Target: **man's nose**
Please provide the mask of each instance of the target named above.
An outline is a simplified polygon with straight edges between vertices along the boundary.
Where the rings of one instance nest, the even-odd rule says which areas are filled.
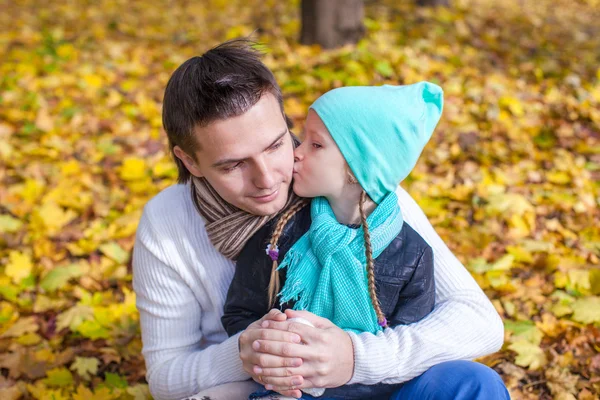
[[[254,176],[254,185],[259,188],[264,189],[268,189],[272,188],[275,184],[275,176],[274,172],[269,164],[265,159],[266,158],[261,158],[256,164],[256,168]]]

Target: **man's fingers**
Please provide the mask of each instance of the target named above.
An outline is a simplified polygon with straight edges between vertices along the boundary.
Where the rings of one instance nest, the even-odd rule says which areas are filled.
[[[261,368],[272,368],[293,367],[297,367],[301,366],[303,362],[301,358],[291,357],[292,358],[281,357],[269,354],[257,354],[250,358],[251,363]]]
[[[299,390],[291,390],[289,391],[279,391],[278,393],[282,394],[284,396],[293,397],[297,399],[299,399],[302,395],[301,391]]]
[[[301,344],[266,340],[257,340],[252,343],[252,347],[256,352],[283,357],[302,357],[311,352],[311,349]]]
[[[268,390],[275,390],[279,392],[277,389],[286,390],[294,390],[298,389],[302,385],[304,381],[302,376],[283,377],[271,377],[261,376],[261,379],[260,379]]]
[[[255,336],[257,340],[270,341],[283,342],[294,343],[298,344],[301,343],[301,337],[297,334],[292,332],[280,330],[270,329],[259,329],[256,336]]]
[[[261,318],[261,321],[269,320],[280,321],[285,321],[287,318],[286,314],[282,313],[281,311],[276,309],[272,309],[265,315]]]
[[[297,367],[285,367],[263,368],[254,365],[253,373],[257,375],[268,377],[281,377],[302,376],[304,377],[306,373],[310,373],[312,371],[306,366],[304,366],[304,362],[303,364]]]
[[[288,320],[284,321],[266,320],[261,323],[261,328],[273,329],[283,331],[293,332],[298,334],[302,337],[303,333],[306,333],[316,329],[316,328],[310,326],[296,321],[290,321]]]

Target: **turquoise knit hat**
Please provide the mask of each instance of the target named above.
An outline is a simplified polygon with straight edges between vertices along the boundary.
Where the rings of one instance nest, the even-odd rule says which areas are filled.
[[[414,167],[424,147],[429,140],[441,116],[443,105],[443,90],[438,86],[428,82],[420,82],[412,85],[396,86],[387,85],[375,87],[343,87],[332,90],[319,97],[310,107],[318,114],[336,143],[358,181],[373,201],[379,204],[386,194],[395,190],[399,183],[405,179]]]

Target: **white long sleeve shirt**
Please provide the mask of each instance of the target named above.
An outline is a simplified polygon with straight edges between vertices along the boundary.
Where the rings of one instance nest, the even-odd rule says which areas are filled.
[[[162,191],[146,205],[138,227],[133,257],[133,286],[137,296],[137,306],[140,314],[144,356],[147,368],[147,378],[152,395],[157,399],[180,399],[217,385],[250,378],[243,370],[238,350],[238,335],[228,338],[220,321],[227,292],[235,270],[235,263],[221,255],[210,243],[201,217],[195,209],[188,185],[174,185]],[[349,333],[354,345],[355,369],[350,383],[374,384],[378,382],[401,383],[418,376],[432,366],[444,361],[476,358],[499,350],[503,341],[503,324],[492,304],[468,272],[437,234],[420,208],[404,189],[399,188],[397,192],[404,220],[426,240],[433,249],[436,296],[436,307],[426,318],[414,324],[398,326],[375,335],[369,333],[357,334]]]

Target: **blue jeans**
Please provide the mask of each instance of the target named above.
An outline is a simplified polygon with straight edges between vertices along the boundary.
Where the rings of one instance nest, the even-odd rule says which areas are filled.
[[[421,375],[407,382],[391,396],[389,400],[417,399],[422,400],[482,400],[486,399],[493,400],[511,400],[508,391],[500,376],[492,369],[482,364],[469,361],[448,361],[432,367]]]
[[[500,376],[492,369],[482,364],[470,361],[448,361],[432,367],[421,375],[405,383],[396,385],[348,385],[337,388],[327,389],[322,397],[313,397],[303,393],[303,400],[402,400],[406,399],[437,400],[511,400],[508,392]],[[251,398],[255,398],[268,392],[256,392]]]

